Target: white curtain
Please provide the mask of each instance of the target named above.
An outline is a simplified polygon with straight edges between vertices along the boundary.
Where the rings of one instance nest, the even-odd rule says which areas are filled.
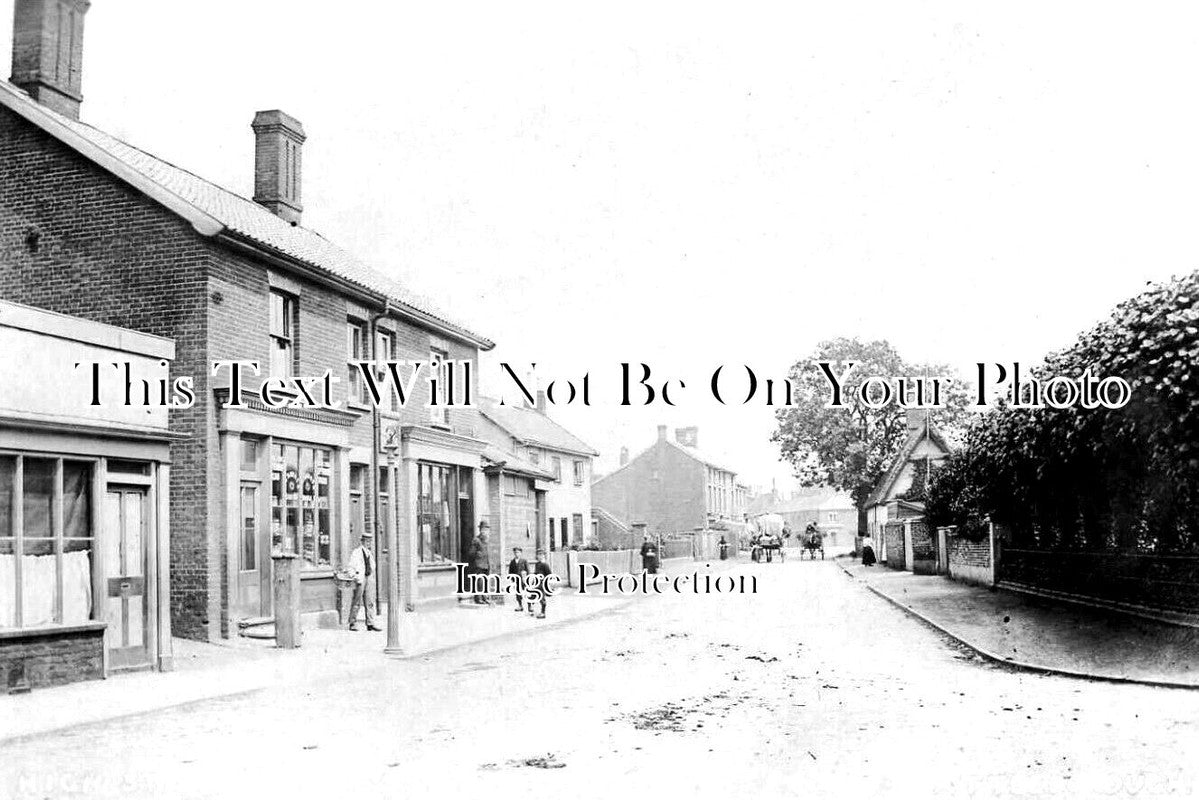
[[[22,574],[22,627],[30,627],[54,623],[54,610],[56,586],[56,562],[54,554],[23,557],[21,562]],[[92,608],[91,562],[89,549],[63,553],[63,610],[62,623],[76,624],[90,620]],[[0,586],[6,589],[0,592],[0,627],[15,627],[15,580],[15,555],[0,553]]]

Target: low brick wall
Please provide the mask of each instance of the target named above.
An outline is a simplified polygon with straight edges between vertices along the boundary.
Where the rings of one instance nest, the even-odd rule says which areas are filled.
[[[60,631],[5,631],[0,637],[0,695],[6,690],[13,670],[20,670],[23,666],[26,678],[32,687],[37,688],[61,685],[86,680],[104,678],[103,625],[65,627]]]
[[[1148,554],[1038,551],[1004,547],[998,560],[999,580],[1019,586],[1061,593],[1102,603],[1158,611],[1199,615],[1199,556],[1165,556]]]
[[[991,542],[989,536],[978,541],[950,534],[946,537],[948,556],[948,573],[950,578],[964,582],[986,586],[994,585],[994,573],[991,555]]]
[[[903,521],[890,521],[885,523],[883,533],[886,549],[886,564],[889,568],[902,570],[907,567],[905,559],[904,525]]]

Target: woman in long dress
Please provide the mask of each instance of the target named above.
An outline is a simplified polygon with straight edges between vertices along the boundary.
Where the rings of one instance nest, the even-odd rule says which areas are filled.
[[[862,564],[867,567],[875,564],[877,560],[871,537],[868,535],[863,538],[861,545]]]

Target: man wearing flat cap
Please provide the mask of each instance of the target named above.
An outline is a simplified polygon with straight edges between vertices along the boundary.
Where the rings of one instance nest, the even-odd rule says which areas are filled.
[[[354,580],[354,592],[350,612],[349,630],[353,631],[358,630],[357,623],[358,610],[360,606],[364,608],[367,630],[378,631],[383,630],[375,624],[376,602],[375,578],[375,563],[373,553],[373,538],[370,533],[364,531],[360,539],[360,544],[350,553],[349,568]]]

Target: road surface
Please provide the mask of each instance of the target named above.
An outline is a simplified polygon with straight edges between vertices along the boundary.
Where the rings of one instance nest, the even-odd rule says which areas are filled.
[[[852,582],[830,562],[790,562],[739,567],[757,580],[758,594],[654,596],[601,616],[525,636],[496,640],[413,661],[380,660],[378,668],[350,684],[302,683],[79,728],[0,746],[0,797],[29,797],[433,797],[490,798],[523,796],[620,797],[913,797],[1186,797],[1199,788],[1199,692],[1101,683],[1008,671],[982,662]]]

